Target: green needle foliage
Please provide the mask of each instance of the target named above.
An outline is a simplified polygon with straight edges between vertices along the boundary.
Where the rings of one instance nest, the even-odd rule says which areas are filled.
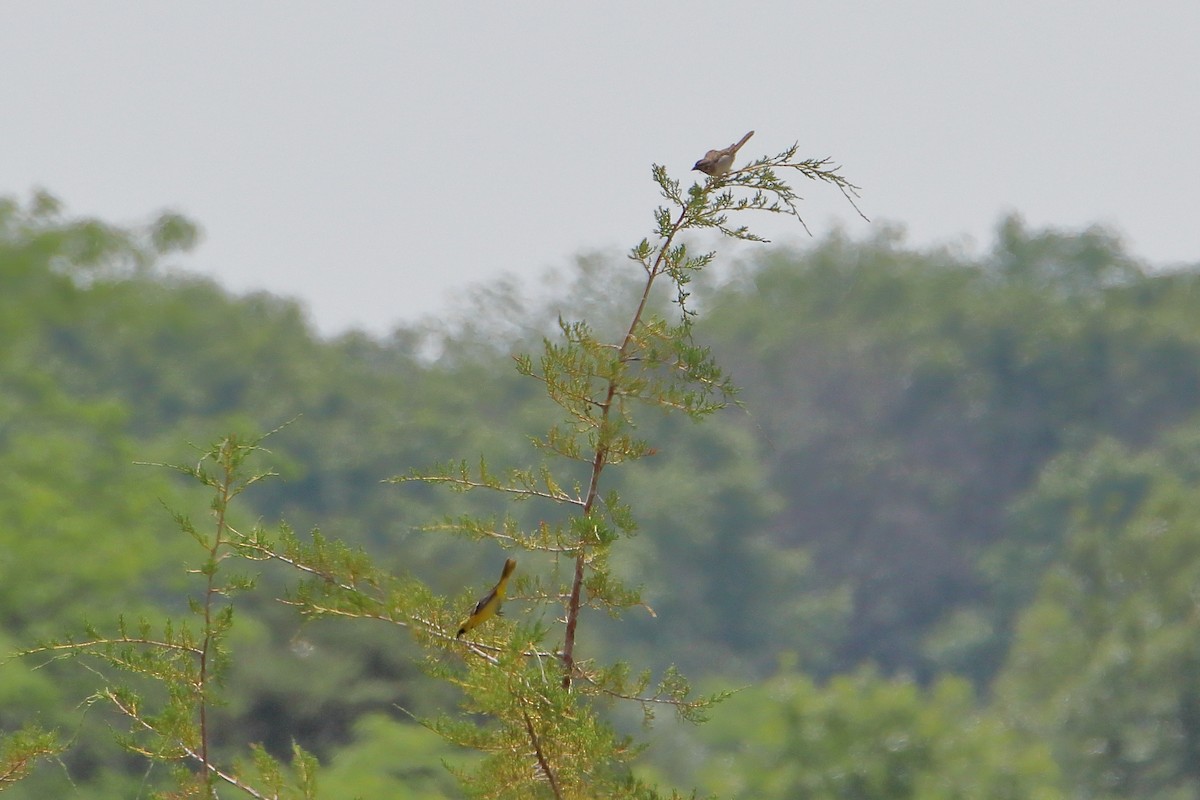
[[[56,734],[31,725],[4,738],[0,743],[0,792],[26,776],[39,760],[56,756],[64,749]]]
[[[459,641],[453,634],[470,602],[466,597],[449,604],[430,595],[416,580],[383,574],[364,556],[318,535],[306,543],[287,533],[278,546],[264,546],[261,556],[280,559],[311,575],[289,600],[307,615],[376,618],[407,627],[426,650],[429,673],[460,687],[466,716],[442,715],[425,724],[451,741],[487,755],[477,770],[458,773],[470,796],[496,798],[654,797],[655,792],[632,777],[628,765],[640,748],[604,721],[605,708],[617,700],[640,704],[647,722],[663,707],[690,721],[700,721],[722,694],[695,699],[685,678],[672,668],[655,681],[650,674],[580,656],[579,648],[586,608],[618,615],[628,608],[647,607],[636,589],[624,585],[608,566],[612,548],[637,530],[634,513],[603,480],[608,469],[655,455],[655,448],[637,435],[637,415],[646,411],[679,412],[698,420],[734,403],[736,390],[706,348],[693,340],[688,285],[716,256],[711,252],[694,254],[680,238],[686,231],[712,229],[732,238],[759,241],[746,227],[731,225],[732,214],[757,210],[798,217],[796,193],[778,174],[792,168],[808,178],[831,183],[849,196],[856,191],[826,160],[796,162],[794,148],[684,190],[658,165],[652,175],[668,203],[655,212],[656,233],[630,250],[645,278],[622,331],[610,338],[599,336],[587,322],[558,319],[558,338],[544,340],[541,354],[516,356],[518,373],[540,382],[559,413],[532,443],[541,460],[534,466],[495,471],[486,463],[452,462],[392,479],[396,483],[441,484],[459,492],[480,491],[545,506],[543,521],[527,530],[509,516],[448,518],[427,528],[534,554],[522,559],[508,597],[529,611],[522,624],[491,620]],[[670,306],[656,293],[665,290],[676,311],[659,313]]]
[[[613,490],[604,491],[602,478],[608,468],[655,455],[654,447],[637,436],[636,412],[645,409],[680,412],[698,420],[732,403],[736,390],[706,348],[693,341],[688,285],[716,256],[711,252],[695,254],[679,239],[685,231],[714,228],[735,239],[760,240],[745,227],[730,226],[731,213],[757,210],[798,216],[794,191],[776,175],[779,169],[796,169],[808,177],[831,182],[850,193],[855,189],[823,161],[793,162],[795,147],[773,158],[762,159],[741,170],[692,185],[686,192],[658,165],[652,174],[668,204],[655,211],[656,236],[641,241],[628,255],[644,272],[643,288],[622,334],[613,339],[600,338],[586,322],[559,320],[560,339],[545,339],[540,357],[517,356],[517,371],[542,383],[561,414],[533,444],[545,460],[535,468],[494,475],[484,463],[473,474],[462,464],[395,480],[447,483],[460,490],[482,489],[545,503],[556,511],[534,531],[520,531],[508,520],[449,520],[440,528],[549,556],[551,580],[524,578],[517,583],[527,604],[552,609],[561,628],[554,634],[543,628],[512,628],[487,644],[468,643],[462,669],[446,671],[468,698],[466,709],[493,721],[483,728],[465,720],[437,720],[432,726],[448,738],[491,754],[480,770],[463,781],[479,797],[641,797],[655,794],[629,776],[627,763],[639,750],[600,720],[598,710],[614,699],[640,703],[648,722],[658,706],[670,707],[682,718],[698,722],[722,695],[693,699],[688,682],[672,668],[652,688],[648,672],[633,676],[626,664],[604,665],[577,655],[583,609],[596,607],[614,615],[644,604],[637,590],[624,586],[608,567],[612,546],[637,531],[634,515]],[[657,313],[653,292],[663,283],[677,309],[672,321]]]
[[[438,597],[418,579],[381,570],[368,555],[318,532],[298,538],[285,524],[274,538],[258,527],[243,533],[230,520],[233,498],[270,473],[249,472],[246,461],[261,444],[231,435],[208,449],[194,467],[172,467],[209,488],[213,522],[203,530],[179,513],[175,522],[201,549],[191,573],[198,584],[186,621],[131,626],[119,620],[110,634],[89,626],[84,638],[45,642],[25,655],[86,658],[105,684],[91,699],[128,723],[119,741],[131,753],[171,768],[157,798],[216,798],[220,786],[253,798],[315,798],[315,760],[297,747],[288,766],[253,744],[243,761],[214,752],[213,716],[232,657],[229,645],[236,595],[253,588],[253,580],[226,571],[229,557],[285,565],[302,576],[283,600],[305,617],[372,619],[407,628],[424,653],[427,673],[461,690],[461,710],[424,721],[425,727],[484,756],[472,770],[454,770],[468,795],[484,798],[652,798],[658,794],[633,776],[629,763],[642,749],[605,718],[613,703],[636,703],[649,723],[660,708],[697,723],[725,693],[695,698],[686,679],[672,667],[657,677],[621,663],[603,663],[582,649],[589,608],[619,617],[627,609],[649,609],[637,589],[625,585],[609,568],[613,548],[638,531],[635,513],[605,480],[608,470],[656,455],[656,448],[637,434],[642,414],[679,412],[697,421],[735,402],[735,388],[705,346],[694,341],[688,284],[716,258],[713,252],[693,253],[682,237],[686,232],[713,230],[738,240],[763,241],[731,218],[751,210],[799,217],[796,193],[779,175],[793,169],[803,177],[832,184],[850,198],[856,189],[824,160],[794,161],[796,147],[685,189],[659,165],[651,173],[667,203],[655,211],[655,235],[640,242],[628,255],[642,270],[641,286],[618,333],[601,336],[587,322],[558,319],[558,337],[544,340],[541,354],[516,356],[517,372],[539,382],[557,411],[534,441],[535,466],[493,471],[486,462],[459,461],[393,478],[392,482],[443,485],[459,492],[482,491],[545,508],[540,522],[528,529],[508,516],[447,518],[427,528],[523,551],[506,599],[523,610],[518,622],[493,617],[460,638],[455,635],[476,592],[449,599]]]
[[[201,586],[189,599],[190,617],[182,621],[167,620],[161,627],[144,620],[133,626],[119,618],[110,634],[88,624],[83,637],[47,641],[22,653],[26,656],[86,659],[88,667],[105,681],[89,700],[91,707],[104,707],[125,720],[125,731],[117,734],[119,744],[129,752],[169,768],[169,778],[153,796],[165,800],[193,798],[217,799],[219,785],[230,785],[251,798],[314,798],[314,759],[297,748],[290,770],[256,747],[243,764],[221,765],[213,750],[213,711],[220,703],[220,688],[230,663],[228,640],[234,617],[233,597],[253,587],[253,581],[223,569],[230,555],[258,553],[260,531],[243,532],[234,527],[229,516],[232,499],[270,473],[246,473],[246,459],[259,449],[258,442],[244,442],[231,435],[204,452],[196,466],[171,466],[208,487],[212,494],[210,527],[200,529],[184,514],[174,514],[178,528],[194,540],[202,553],[190,571]]]
[[[794,162],[795,148],[684,190],[658,165],[652,174],[668,204],[657,209],[655,238],[642,240],[629,254],[644,272],[643,286],[622,333],[605,340],[584,321],[559,320],[559,338],[545,340],[541,354],[516,356],[517,371],[540,382],[559,414],[532,444],[543,460],[535,466],[495,473],[482,459],[476,468],[464,460],[394,478],[395,483],[419,482],[444,485],[459,491],[489,491],[516,501],[539,502],[547,508],[542,523],[525,530],[511,518],[449,518],[428,528],[531,553],[508,595],[530,611],[524,624],[491,621],[462,640],[453,637],[467,602],[440,602],[416,581],[382,574],[364,556],[318,536],[305,543],[287,533],[278,547],[264,546],[261,556],[281,559],[312,575],[290,600],[306,614],[375,618],[406,626],[427,650],[429,672],[461,688],[465,717],[443,715],[425,724],[449,740],[487,754],[476,771],[459,773],[466,791],[477,797],[655,797],[655,792],[632,777],[627,764],[640,750],[602,719],[603,710],[614,700],[640,704],[648,721],[659,707],[671,708],[683,719],[700,721],[720,695],[693,699],[687,680],[670,669],[655,683],[651,675],[581,657],[578,650],[584,609],[599,609],[618,616],[625,609],[645,606],[637,590],[623,585],[608,567],[612,547],[638,529],[632,511],[602,480],[607,469],[654,455],[654,447],[637,436],[636,412],[651,409],[680,412],[698,420],[734,402],[735,389],[707,349],[693,340],[688,285],[714,259],[714,252],[693,254],[680,237],[687,230],[715,229],[735,239],[758,240],[746,227],[731,227],[730,214],[756,210],[797,216],[797,195],[777,173],[790,168],[852,194],[856,189],[824,161]],[[676,308],[671,320],[655,310],[664,306],[654,293],[663,284]],[[550,628],[541,622],[549,613],[555,621]]]

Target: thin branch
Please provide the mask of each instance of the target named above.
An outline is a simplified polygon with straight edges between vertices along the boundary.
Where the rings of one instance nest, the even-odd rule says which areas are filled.
[[[300,601],[283,598],[278,598],[278,603],[303,610],[310,610],[312,615],[327,616],[336,616],[353,619],[371,619],[390,623],[402,627],[410,627],[410,623],[404,619],[398,618],[393,615],[362,610],[356,610],[350,611],[329,606],[321,605],[308,600]],[[441,632],[431,623],[426,621],[426,625],[433,632]]]
[[[178,749],[196,762],[207,772],[230,785],[244,792],[257,800],[278,800],[278,795],[267,795],[246,784],[235,776],[222,770],[207,760],[207,756],[199,753],[181,742],[177,742]],[[150,732],[158,735],[159,731],[144,718],[134,709],[124,704],[116,694],[110,690],[105,690],[105,695],[114,706],[132,720]],[[149,752],[142,753],[149,757],[153,757],[155,753]]]
[[[641,704],[656,704],[669,705],[680,709],[699,710],[711,705],[711,700],[697,700],[691,701],[662,696],[661,693],[650,696],[642,696],[623,693],[604,686],[585,673],[578,673],[579,677],[603,694],[619,699],[637,702]]]
[[[578,552],[580,548],[576,545],[556,546],[539,543],[528,537],[516,536],[494,530],[485,531],[471,528],[456,523],[441,523],[421,526],[417,529],[426,532],[475,532],[492,539],[518,544],[523,548],[532,551],[573,554]]]
[[[193,655],[199,655],[203,652],[199,647],[139,637],[120,637],[111,639],[93,639],[83,642],[71,642],[48,644],[21,651],[17,655],[23,656],[60,651],[78,651],[98,647],[118,645],[143,645],[168,650],[180,651]]]
[[[252,541],[238,542],[237,548],[251,550],[261,554],[264,560],[275,560],[285,564],[300,572],[308,574],[342,590],[355,594],[364,594],[364,590],[353,584],[347,583],[335,577],[333,573],[310,565],[278,552],[260,543]],[[407,625],[402,620],[390,619],[400,625]],[[372,616],[367,613],[360,616]],[[302,605],[296,602],[291,605]],[[377,617],[381,619],[388,619],[384,617]]]
[[[561,800],[563,796],[555,774],[551,768],[541,746],[540,740],[526,709],[523,701],[520,697],[517,701],[521,703],[521,711],[540,769],[547,779],[551,787],[555,797]]]
[[[395,483],[416,482],[432,484],[448,484],[468,490],[475,489],[487,489],[505,494],[546,499],[578,506],[584,506],[584,500],[564,493],[553,493],[540,490],[492,484],[486,482],[450,476],[401,476],[388,480]]]
[[[684,204],[678,216],[670,228],[667,235],[657,248],[657,254],[647,272],[647,277],[641,297],[617,352],[617,363],[622,365],[626,363],[647,306],[655,280],[661,274],[675,236],[682,230],[690,208]],[[564,668],[562,683],[564,689],[570,689],[573,673],[575,668],[574,653],[582,587],[585,575],[586,553],[582,547],[576,558],[570,596],[567,607],[563,650],[561,656]],[[596,448],[588,487],[582,512],[585,516],[590,513],[599,495],[599,481],[607,460],[608,450],[602,438]],[[600,431],[607,429],[621,372],[607,379],[606,395],[603,402],[598,404],[601,410]]]

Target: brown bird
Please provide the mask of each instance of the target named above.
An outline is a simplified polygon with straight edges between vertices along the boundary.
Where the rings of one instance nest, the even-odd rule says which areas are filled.
[[[722,176],[730,172],[735,157],[738,151],[754,133],[753,129],[743,136],[741,140],[727,148],[719,150],[709,150],[704,157],[696,162],[693,169],[715,177]]]

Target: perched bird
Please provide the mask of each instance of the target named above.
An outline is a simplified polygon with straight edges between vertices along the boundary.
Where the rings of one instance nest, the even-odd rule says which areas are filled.
[[[693,169],[715,177],[723,176],[730,171],[735,157],[738,151],[754,133],[753,129],[743,136],[741,140],[727,148],[719,150],[709,150],[704,157],[696,162]]]
[[[508,558],[505,563],[500,579],[494,588],[476,604],[473,610],[457,631],[456,638],[460,638],[467,632],[489,619],[494,615],[500,614],[501,605],[505,595],[507,583],[510,576],[515,569],[516,563],[515,559]]]

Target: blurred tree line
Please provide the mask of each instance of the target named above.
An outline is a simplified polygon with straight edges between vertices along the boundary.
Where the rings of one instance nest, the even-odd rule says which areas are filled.
[[[778,248],[722,282],[697,287],[698,332],[741,388],[744,406],[703,427],[666,417],[645,435],[662,446],[619,486],[645,532],[614,564],[653,607],[579,649],[679,667],[715,686],[748,685],[703,727],[646,754],[646,770],[730,796],[842,798],[1182,798],[1200,795],[1200,424],[1200,272],[1148,272],[1106,231],[1031,231],[1010,217],[985,256],[910,249],[894,231],[857,243],[834,235],[801,252]],[[447,514],[500,512],[486,497],[389,488],[381,479],[464,452],[519,465],[546,401],[514,372],[508,353],[535,345],[560,312],[603,328],[633,283],[604,258],[582,258],[552,298],[532,302],[507,283],[478,290],[457,316],[373,338],[356,332],[321,340],[295,303],[265,294],[233,296],[211,282],[163,268],[161,259],[197,239],[189,222],[169,215],[138,231],[67,217],[52,196],[0,203],[0,636],[10,652],[96,617],[155,617],[178,609],[183,547],[163,508],[204,502],[173,474],[134,462],[187,462],[189,446],[233,429],[280,430],[269,442],[278,479],[246,493],[247,518],[323,529],[449,594],[494,571],[494,554],[420,529]],[[457,796],[439,761],[454,756],[396,709],[434,714],[447,698],[419,682],[410,644],[371,626],[303,625],[271,597],[286,595],[289,576],[266,571],[239,633],[222,726],[283,753],[295,739],[327,761],[327,796]],[[102,715],[83,711],[87,677],[57,664],[5,663],[0,670],[0,729],[33,720],[71,732],[71,748],[9,791],[11,797],[134,797],[143,775],[109,740]]]

